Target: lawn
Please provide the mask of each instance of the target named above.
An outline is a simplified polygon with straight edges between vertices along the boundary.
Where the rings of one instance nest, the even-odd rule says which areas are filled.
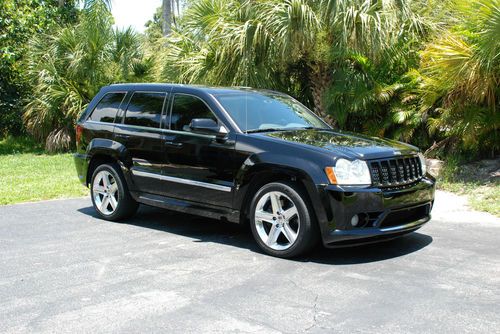
[[[12,155],[0,155],[0,205],[16,203],[21,202],[73,197],[86,195],[89,191],[78,180],[73,162],[73,158],[71,154],[62,154],[52,155],[32,153],[23,153]]]
[[[30,201],[81,196],[88,194],[88,190],[79,182],[73,162],[72,154],[57,154],[51,155],[43,153],[40,145],[28,139],[18,138],[7,138],[0,141],[0,205]]]

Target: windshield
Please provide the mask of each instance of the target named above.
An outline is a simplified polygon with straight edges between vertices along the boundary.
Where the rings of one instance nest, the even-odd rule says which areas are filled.
[[[217,99],[243,132],[252,132],[304,128],[329,128],[326,124],[300,103],[288,96],[274,93],[260,92],[243,92],[237,93],[214,95]]]

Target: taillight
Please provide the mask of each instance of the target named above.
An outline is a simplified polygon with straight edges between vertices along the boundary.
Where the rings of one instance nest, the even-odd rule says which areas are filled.
[[[77,124],[76,127],[76,143],[78,144],[80,142],[83,131],[83,127],[82,126]]]

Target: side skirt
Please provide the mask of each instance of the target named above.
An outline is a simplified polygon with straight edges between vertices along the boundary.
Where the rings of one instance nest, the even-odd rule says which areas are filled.
[[[148,205],[185,213],[208,217],[214,219],[220,219],[235,223],[240,223],[240,212],[237,210],[233,210],[228,208],[208,205],[204,204],[187,201],[159,195],[136,192],[130,192],[133,198],[140,203]]]

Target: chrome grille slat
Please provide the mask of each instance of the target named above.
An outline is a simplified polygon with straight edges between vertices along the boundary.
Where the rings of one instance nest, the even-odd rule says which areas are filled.
[[[419,158],[415,156],[405,157],[387,159],[381,159],[368,161],[370,171],[372,179],[372,185],[382,187],[396,187],[415,182],[422,177],[422,169]]]

